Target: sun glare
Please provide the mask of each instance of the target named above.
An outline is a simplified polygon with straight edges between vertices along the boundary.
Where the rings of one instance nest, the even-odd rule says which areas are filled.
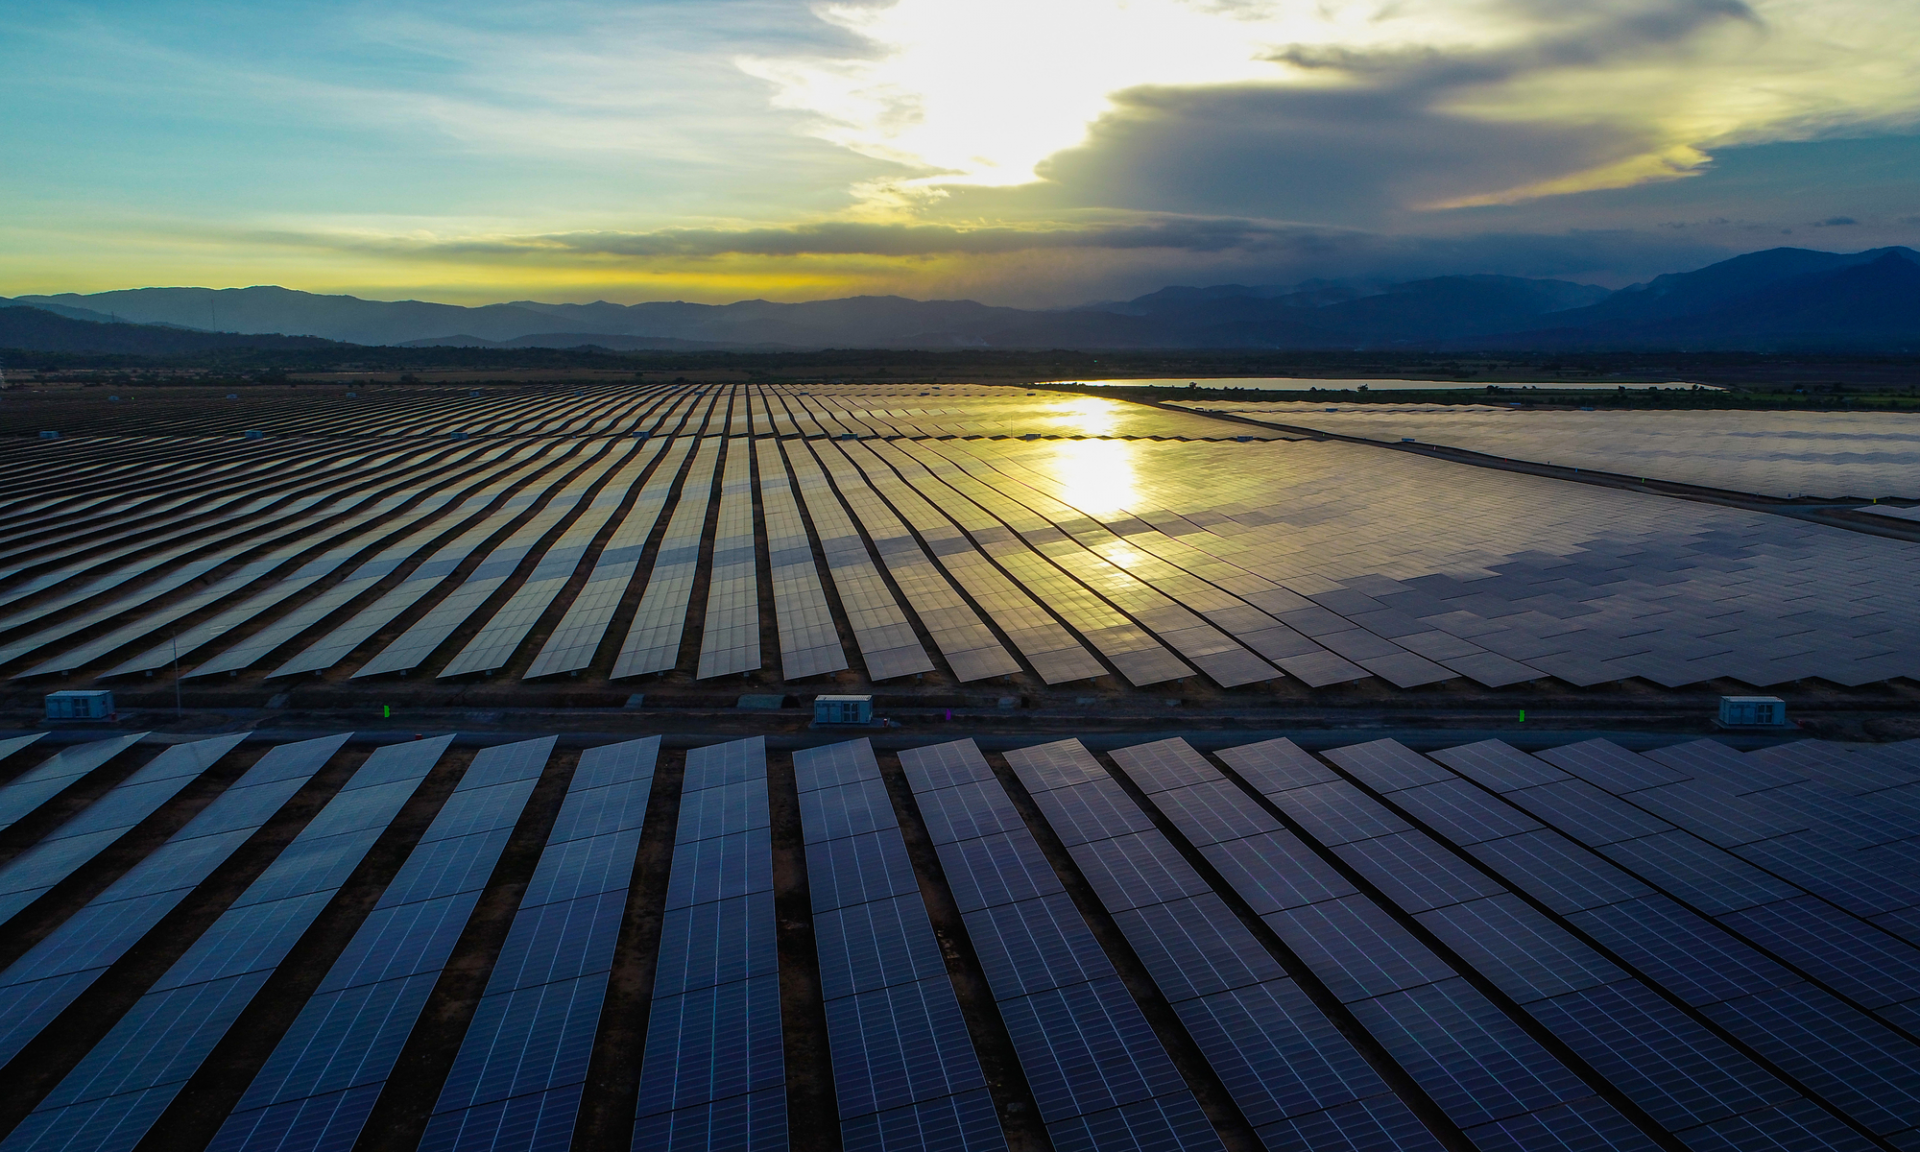
[[[1132,442],[1123,440],[1077,440],[1052,443],[1052,457],[1044,466],[1060,479],[1063,487],[1061,498],[1064,503],[1092,517],[1101,518],[1132,508],[1139,496],[1133,456],[1136,449]]]

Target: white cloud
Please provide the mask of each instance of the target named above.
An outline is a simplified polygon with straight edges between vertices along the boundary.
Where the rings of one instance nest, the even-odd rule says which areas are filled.
[[[1714,147],[1882,129],[1913,123],[1920,106],[1920,3],[1904,0],[1138,0],[895,0],[873,5],[821,4],[815,14],[858,37],[861,51],[741,57],[741,68],[774,84],[774,106],[811,114],[807,131],[858,153],[900,163],[912,176],[865,187],[867,196],[897,202],[959,186],[1009,187],[1039,181],[1047,158],[1083,144],[1102,118],[1124,113],[1128,91],[1245,87],[1415,90],[1422,110],[1490,123],[1605,131],[1641,141],[1631,153],[1514,186],[1495,183],[1426,208],[1498,202],[1669,178],[1698,170]]]

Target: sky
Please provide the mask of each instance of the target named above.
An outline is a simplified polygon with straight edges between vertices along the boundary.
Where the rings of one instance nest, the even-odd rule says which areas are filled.
[[[309,291],[454,302],[805,299],[885,293],[1046,308],[1130,297],[1170,284],[1262,283],[1496,272],[1619,286],[1781,244],[1838,251],[1920,242],[1920,0],[625,0],[248,0],[13,0],[0,7],[0,296],[178,285],[278,284]]]

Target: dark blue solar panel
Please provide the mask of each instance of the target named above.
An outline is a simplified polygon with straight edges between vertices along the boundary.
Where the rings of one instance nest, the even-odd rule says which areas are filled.
[[[1144,834],[1137,833],[1075,846],[1070,850],[1090,886],[1109,910],[1116,911],[1164,902],[1211,891],[1203,879],[1163,836],[1156,831]]]
[[[1064,891],[1063,886],[1031,835],[1010,831],[940,846],[939,853],[949,885],[960,910],[964,912]]]
[[[1291,979],[1280,979],[1174,1003],[1175,1008],[1195,1042],[1251,1124],[1259,1127],[1385,1092],[1387,1086]]]
[[[1542,830],[1473,846],[1471,853],[1502,876],[1511,886],[1532,896],[1557,913],[1566,914],[1651,896],[1654,890],[1614,865],[1559,833]]]
[[[1485,1152],[1545,1152],[1558,1149],[1575,1152],[1651,1152],[1659,1146],[1603,1101],[1589,1098],[1470,1129],[1466,1135]]]
[[[1445,1146],[1409,1112],[1397,1097],[1383,1094],[1259,1128],[1257,1134],[1270,1152],[1389,1152],[1393,1150],[1436,1152]]]
[[[139,741],[146,733],[134,733],[58,751],[0,786],[0,828],[10,827],[59,793]],[[221,755],[245,737],[219,737]]]
[[[1455,979],[1356,1002],[1351,1009],[1401,1066],[1413,1076],[1452,1120],[1466,1127],[1515,1116],[1586,1096],[1586,1087],[1500,1011],[1459,979]]]
[[[682,794],[679,842],[684,843],[732,834],[766,826],[767,785],[763,777]]]
[[[754,780],[764,782],[766,777],[765,742],[763,737],[753,737],[748,739],[693,749],[687,755],[682,793],[704,790]]]
[[[771,889],[770,866],[761,866],[762,861],[770,860],[771,840],[768,828],[764,826],[742,832],[676,844],[666,904],[669,909]]]
[[[1152,793],[1153,803],[1173,819],[1187,839],[1199,847],[1282,830],[1283,825],[1250,799],[1239,787],[1217,777]]]
[[[1192,1096],[1182,1094],[1159,1097],[1049,1124],[1049,1133],[1055,1152],[1161,1152],[1216,1150],[1221,1142]]]
[[[1116,750],[1112,754],[1113,758],[1134,782],[1148,795],[1172,789],[1193,786],[1202,787],[1219,782],[1220,773],[1185,741],[1175,738]]]
[[[1218,1140],[1139,1009],[1120,981],[1028,830],[1016,821],[1004,825],[989,815],[992,834],[938,844],[943,867],[1055,1148],[1104,1147],[1218,1147]],[[976,748],[966,742],[902,757],[922,809],[945,806],[952,816],[948,828],[975,822],[970,805],[990,814],[1005,800],[974,784],[990,782]],[[1032,784],[1065,787],[1105,776],[1096,762],[1089,770],[1084,749],[1070,741],[1009,757]],[[960,780],[962,785],[926,790],[924,782]]]
[[[1327,753],[1327,758],[1376,791],[1388,793],[1455,778],[1449,772],[1390,738],[1336,749]]]
[[[927,1152],[969,1152],[976,1149],[1005,1148],[1005,1138],[989,1093],[982,1089],[847,1120],[842,1127],[843,1152],[886,1152],[893,1149],[923,1149]]]
[[[1313,784],[1337,780],[1339,775],[1288,740],[1282,738],[1220,751],[1218,757],[1263,794],[1269,795]]]
[[[787,1109],[784,1088],[761,1091],[637,1118],[632,1148],[655,1152],[784,1152],[788,1146]]]
[[[1756,1109],[1804,1099],[1711,1032],[1638,983],[1622,982],[1556,997],[1529,1007],[1534,1016],[1664,1126],[1678,1132]]]
[[[1720,921],[1837,992],[1870,1009],[1920,998],[1920,950],[1809,896],[1745,910],[1722,917]]]
[[[1677,770],[1603,740],[1596,739],[1541,752],[1538,758],[1613,792],[1625,792],[1677,782],[1688,778],[1690,773]]]
[[[279,748],[268,753],[175,834],[0,974],[0,1062],[10,1059],[49,1022],[274,814],[325,763],[308,741],[283,754]],[[432,747],[436,759],[452,737],[408,745]]]
[[[1464,846],[1535,830],[1541,824],[1517,809],[1489,795],[1474,784],[1455,778],[1404,790],[1393,794],[1393,801],[1438,834],[1455,843]]]
[[[432,1117],[418,1146],[419,1152],[450,1152],[455,1149],[492,1152],[565,1152],[569,1147],[584,1085],[577,1083],[560,1088],[514,1097]]]
[[[1568,774],[1542,760],[1522,752],[1497,739],[1430,753],[1431,758],[1454,769],[1470,779],[1496,792],[1505,792],[1566,779]]]
[[[627,901],[624,889],[522,908],[495,965],[488,985],[489,993],[578,978],[609,969]]]
[[[1256,913],[1263,914],[1351,895],[1357,889],[1289,831],[1258,835],[1202,848],[1202,854]]]
[[[946,976],[947,969],[918,893],[816,913],[816,941],[824,998],[831,999],[896,983]]]
[[[1910,1132],[1920,1125],[1920,1049],[1872,1019],[1805,983],[1709,1005],[1704,1012],[1815,1092],[1874,1131],[1884,1134]]]
[[[640,1081],[635,1147],[701,1147],[710,1136],[718,1147],[762,1147],[761,1140],[784,1139],[784,1078],[764,740],[757,738],[693,750],[688,754],[661,947]],[[776,1135],[768,1117],[777,1098],[780,1117]]]
[[[1640,810],[1584,780],[1567,780],[1508,793],[1505,798],[1539,819],[1586,845],[1596,847],[1672,830],[1672,825],[1665,820]]]
[[[1008,831],[1022,827],[1020,818],[1004,792],[995,781],[964,784],[917,795],[919,809],[932,842],[937,845],[973,838],[993,832]]]
[[[479,1003],[460,1052],[448,1074],[436,1111],[440,1116],[482,1104],[547,1091],[560,1084],[577,1088],[585,1082],[588,1062],[606,988],[605,978],[584,976],[487,995]]]
[[[1610,951],[1692,1005],[1703,1005],[1793,983],[1799,979],[1786,969],[1749,948],[1710,921],[1664,897],[1649,897],[1570,916],[1568,920]]]
[[[1109,976],[1115,971],[1067,894],[1055,893],[1041,898],[1000,905],[965,915],[968,931],[985,974],[998,995],[1018,995]]]
[[[656,998],[651,1007],[646,1059],[640,1079],[638,1116],[699,1106],[728,1097],[758,1091],[784,1091],[784,1069],[777,975],[768,975]]]
[[[654,995],[666,995],[776,972],[777,942],[773,917],[773,898],[771,890],[667,911],[663,921]]]
[[[485,886],[554,745],[551,739],[485,749],[475,758],[367,917],[261,1070],[213,1142],[220,1149],[273,1148],[280,1152],[350,1148]]]
[[[313,1148],[318,1152],[348,1152],[378,1098],[380,1085],[367,1086],[292,1100],[287,1103],[242,1113],[236,1112],[229,1123],[223,1126],[209,1147],[209,1152],[237,1152],[241,1149]]]
[[[1454,971],[1376,905],[1362,897],[1352,896],[1272,913],[1262,919],[1345,1002],[1454,977]]]
[[[1606,845],[1600,852],[1664,891],[1712,916],[1799,895],[1798,889],[1685,832],[1677,831]]]
[[[319,913],[439,757],[422,755],[415,745],[399,755],[371,757],[290,845],[153,986],[37,1107],[36,1139],[63,1143],[85,1131],[108,1132],[89,1141],[104,1149],[130,1149],[247,1007],[258,988]],[[380,782],[356,788],[364,773]],[[543,757],[553,740],[536,741]],[[412,778],[393,767],[404,762]]]
[[[1419,914],[1420,922],[1502,991],[1521,1004],[1615,981],[1626,976],[1619,968],[1516,897],[1507,893]]]
[[[1860,851],[1846,846],[1836,837],[1820,832],[1803,832],[1746,845],[1734,850],[1739,857],[1777,875],[1863,918],[1920,906],[1920,875],[1905,844]]]
[[[1414,912],[1450,905],[1505,891],[1501,885],[1420,833],[1400,833],[1342,846],[1335,851],[1342,859],[1404,909]]]
[[[1337,845],[1409,830],[1411,826],[1346,781],[1336,781],[1270,794],[1269,798],[1315,838],[1328,845]]]
[[[948,977],[943,973],[924,981],[897,984],[827,1001],[825,1007],[839,1110],[846,1119],[984,1087],[985,1083]]]
[[[794,754],[819,962],[844,1146],[882,1149],[927,1147],[919,1138],[932,1117],[977,1118],[978,1107],[957,1105],[958,1094],[980,1094],[985,1082],[918,889],[918,883],[869,743],[861,740]],[[934,1143],[968,1149],[1004,1149],[1004,1138],[988,1101],[985,1126],[974,1123]]]
[[[1810,1101],[1802,1101],[1760,1110],[1714,1123],[1689,1134],[1689,1147],[1700,1152],[1751,1152],[1764,1149],[1785,1152],[1865,1152],[1877,1145]]]
[[[916,795],[963,784],[992,781],[993,773],[971,739],[933,746],[900,752],[901,764]]]
[[[1116,913],[1113,918],[1127,936],[1158,987],[1169,1000],[1176,1001],[1285,977],[1285,970],[1252,935],[1219,897],[1210,892],[1193,897]]]
[[[1090,760],[1078,740],[1069,739],[1021,749],[1008,755],[1008,760],[1020,775],[1030,793],[1105,780],[1106,775],[1096,762]]]
[[[870,742],[863,739],[817,748],[799,750],[795,753],[794,762],[796,791],[803,794],[825,788],[834,788],[866,780],[880,780],[880,774],[872,753]]]
[[[1101,778],[1070,786],[1032,792],[1035,803],[1062,843],[1071,846],[1133,832],[1149,831],[1153,824],[1112,779]],[[1022,767],[1020,773],[1024,784],[1029,773]]]
[[[1727,789],[1691,781],[1644,790],[1629,797],[1633,804],[1654,813],[1720,847],[1728,848],[1807,829],[1811,822],[1804,817],[1766,811],[1767,807],[1736,796]]]
[[[1001,1011],[1041,1113],[1045,1119],[1078,1115],[1156,1096],[1186,1093],[1186,1086],[1160,1048],[1157,1038],[1116,976],[1000,1001]],[[1150,1052],[1156,1059],[1140,1058]]]
[[[810,891],[814,913],[920,891],[897,826],[890,826],[884,830],[808,844],[807,857]]]
[[[809,840],[826,840],[897,826],[885,786],[878,777],[805,792],[799,798],[804,825]]]
[[[162,807],[244,737],[239,735],[172,746],[108,791],[105,795],[0,868],[0,921],[14,915]],[[345,734],[281,746],[267,754],[275,763],[310,774],[327,761],[347,739]],[[72,753],[92,752],[82,761],[89,763],[126,744],[127,738],[67,750]]]

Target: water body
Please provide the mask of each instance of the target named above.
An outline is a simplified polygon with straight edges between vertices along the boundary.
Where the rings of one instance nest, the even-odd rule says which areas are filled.
[[[1047,384],[1104,387],[1185,387],[1191,384],[1210,389],[1231,388],[1277,391],[1356,390],[1364,387],[1370,391],[1414,390],[1422,391],[1445,390],[1482,391],[1488,386],[1488,382],[1448,380],[1272,378],[1157,378],[1153,379],[1112,379],[1042,382]],[[1496,385],[1502,389],[1583,390],[1623,387],[1632,390],[1681,389],[1716,386],[1677,381],[1654,383],[1560,382],[1501,382]]]

